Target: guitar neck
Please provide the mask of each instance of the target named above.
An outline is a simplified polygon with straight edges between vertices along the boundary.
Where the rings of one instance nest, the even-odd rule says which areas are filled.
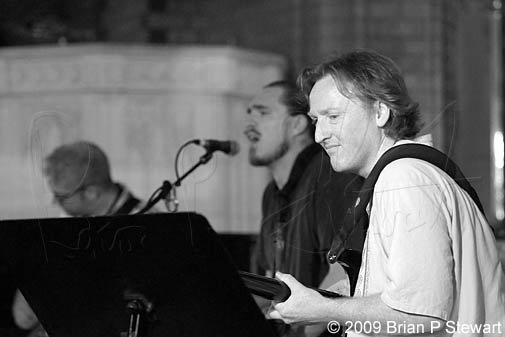
[[[285,283],[280,280],[255,274],[242,271],[238,271],[245,285],[252,294],[260,296],[270,300],[274,300],[279,302],[283,302],[288,299],[291,294],[289,287]],[[343,295],[333,292],[316,288],[310,288],[320,293],[322,296],[330,298],[342,297]]]

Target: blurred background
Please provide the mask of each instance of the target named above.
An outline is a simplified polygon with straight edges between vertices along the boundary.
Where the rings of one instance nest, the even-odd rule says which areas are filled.
[[[370,48],[391,57],[402,69],[412,96],[420,101],[425,123],[423,133],[432,133],[436,147],[451,155],[461,167],[479,194],[490,222],[499,237],[501,253],[505,259],[503,103],[503,4],[500,0],[80,0],[1,0],[0,5],[0,219],[59,216],[59,209],[51,203],[52,196],[40,172],[41,159],[62,143],[80,139],[93,141],[103,148],[110,158],[113,178],[125,183],[140,197],[145,199],[166,179],[174,181],[174,155],[183,143],[192,138],[233,139],[240,143],[242,150],[235,158],[217,152],[212,161],[192,174],[178,191],[180,210],[201,212],[222,235],[241,234],[249,241],[259,229],[261,215],[260,202],[263,189],[269,178],[264,168],[252,168],[247,161],[247,144],[242,132],[246,105],[265,83],[295,75],[306,66],[322,61],[331,55],[357,48]],[[190,147],[182,154],[181,172],[197,161],[203,150],[197,147]]]

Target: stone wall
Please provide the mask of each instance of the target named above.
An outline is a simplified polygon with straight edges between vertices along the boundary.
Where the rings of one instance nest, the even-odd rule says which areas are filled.
[[[451,148],[452,116],[454,112],[456,94],[455,72],[458,55],[455,51],[455,45],[459,15],[466,5],[450,0],[337,0],[282,0],[274,1],[220,0],[212,1],[190,0],[167,0],[161,10],[151,10],[146,7],[133,13],[128,7],[139,7],[139,1],[125,0],[121,9],[112,5],[118,0],[113,0],[105,15],[110,12],[117,16],[123,11],[130,20],[119,26],[116,21],[104,22],[109,38],[121,41],[136,41],[141,31],[148,41],[149,33],[155,31],[158,37],[163,36],[160,42],[172,44],[192,44],[232,45],[244,48],[272,52],[286,57],[294,73],[298,74],[302,68],[326,59],[331,55],[357,48],[366,48],[375,50],[391,57],[402,69],[412,95],[420,102],[426,124],[425,132],[432,132],[436,147],[446,150]],[[144,26],[139,26],[140,18],[146,18]],[[137,33],[132,35],[131,31],[136,29]]]
[[[73,47],[44,47],[5,49],[0,51],[0,195],[0,214],[5,218],[40,217],[58,215],[59,210],[50,204],[51,195],[40,172],[41,159],[60,143],[80,139],[88,139],[100,145],[110,157],[113,177],[124,182],[142,198],[147,198],[164,179],[175,180],[174,161],[177,149],[186,141],[193,138],[234,139],[241,144],[242,151],[233,158],[217,152],[210,163],[194,172],[177,191],[182,210],[196,211],[207,216],[211,224],[219,231],[252,232],[259,229],[261,192],[267,181],[266,170],[249,167],[246,140],[242,134],[246,105],[253,95],[267,82],[281,78],[285,67],[285,61],[276,55],[242,50],[230,47],[165,47],[90,45],[80,45]],[[197,146],[190,146],[183,153],[179,168],[182,174],[205,152]]]

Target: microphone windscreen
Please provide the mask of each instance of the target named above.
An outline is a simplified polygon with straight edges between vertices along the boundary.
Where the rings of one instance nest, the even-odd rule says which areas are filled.
[[[230,141],[230,152],[228,154],[231,156],[233,156],[239,153],[240,150],[240,146],[238,142],[234,141]]]

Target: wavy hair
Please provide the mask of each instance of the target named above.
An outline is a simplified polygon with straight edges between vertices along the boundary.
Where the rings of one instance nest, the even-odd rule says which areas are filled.
[[[410,98],[402,75],[399,69],[392,60],[376,52],[359,50],[344,54],[331,60],[303,70],[298,79],[298,84],[306,100],[309,101],[309,95],[315,83],[324,77],[330,75],[334,80],[340,93],[349,98],[357,98],[370,106],[378,101],[384,103],[391,111],[390,118],[384,127],[385,135],[396,140],[414,138],[419,132],[422,126],[419,109],[419,104]]]
[[[278,80],[280,81],[271,82],[263,87],[266,88],[278,87],[283,89],[283,93],[281,98],[281,102],[287,107],[288,113],[292,116],[299,115],[303,115],[307,118],[308,124],[308,130],[311,136],[314,136],[315,131],[315,127],[309,117],[308,118],[309,106],[308,101],[300,90],[300,89],[294,81],[284,80]]]

